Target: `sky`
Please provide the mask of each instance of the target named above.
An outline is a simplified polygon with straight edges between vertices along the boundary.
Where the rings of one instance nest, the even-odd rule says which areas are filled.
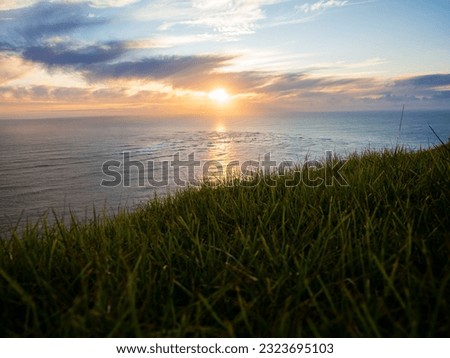
[[[303,1],[275,0],[181,0],[48,0],[0,0],[0,118],[14,118],[99,115],[188,116],[228,115],[233,116],[277,115],[309,111],[401,110],[403,104],[410,109],[450,109],[450,0],[307,0]]]

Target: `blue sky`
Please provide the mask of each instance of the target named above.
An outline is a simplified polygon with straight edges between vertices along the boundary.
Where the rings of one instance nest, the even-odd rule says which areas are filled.
[[[26,0],[1,0],[0,8],[0,117],[109,114],[163,115],[208,115],[215,113],[234,115],[268,114],[301,111],[380,110],[399,109],[403,104],[412,109],[450,109],[450,0],[392,0],[319,0],[297,1],[277,0],[217,1],[195,0],[176,1],[168,0],[63,0],[46,1]],[[223,88],[229,95],[227,101],[214,101],[209,94],[217,88]]]

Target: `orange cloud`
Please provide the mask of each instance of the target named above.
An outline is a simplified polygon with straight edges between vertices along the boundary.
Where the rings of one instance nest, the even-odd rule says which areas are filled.
[[[10,81],[23,76],[33,69],[33,64],[29,62],[24,60],[19,56],[0,52],[0,85],[5,85]]]

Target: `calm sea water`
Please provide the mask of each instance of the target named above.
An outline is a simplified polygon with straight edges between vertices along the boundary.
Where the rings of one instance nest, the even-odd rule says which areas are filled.
[[[412,149],[425,148],[439,143],[429,124],[445,142],[450,134],[450,112],[436,111],[432,112],[405,112],[399,137],[400,112],[307,113],[274,119],[175,119],[103,118],[44,119],[34,120],[0,120],[0,227],[4,230],[20,221],[34,220],[51,209],[60,217],[67,217],[70,210],[82,219],[92,217],[93,207],[106,209],[112,213],[120,207],[130,208],[157,195],[164,195],[179,188],[174,182],[173,169],[169,163],[168,178],[169,185],[155,187],[148,183],[148,161],[156,162],[151,172],[157,180],[165,177],[161,161],[172,161],[177,152],[181,161],[188,160],[189,154],[202,163],[196,169],[195,175],[200,177],[206,161],[215,160],[225,168],[232,161],[244,162],[248,160],[260,161],[270,151],[272,160],[279,162],[285,160],[301,163],[306,156],[317,158],[324,157],[327,149],[343,155],[369,148],[375,149],[394,147],[397,143]],[[105,161],[115,160],[122,166],[113,169],[122,175],[124,166],[123,152],[130,153],[130,160],[143,162],[145,171],[140,173],[145,185],[139,186],[137,167],[131,167],[129,172],[130,186],[119,185],[114,187],[101,186],[102,180],[111,181],[115,178],[102,172],[102,166]],[[188,179],[188,174],[185,168],[181,170],[180,179]]]

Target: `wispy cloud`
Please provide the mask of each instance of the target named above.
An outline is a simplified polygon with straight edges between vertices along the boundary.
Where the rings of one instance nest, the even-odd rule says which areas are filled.
[[[353,5],[361,5],[375,0],[364,0],[357,2],[346,0],[319,0],[315,2],[307,2],[301,5],[294,5],[290,11],[283,13],[276,18],[264,23],[262,27],[271,27],[286,26],[307,23],[311,22],[315,20],[326,11],[332,8],[338,8]]]
[[[339,61],[331,62],[319,62],[302,67],[302,71],[325,75],[336,75],[347,76],[351,75],[355,76],[359,75],[364,76],[375,73],[382,73],[383,71],[381,66],[386,64],[389,62],[386,59],[375,57],[356,62]]]
[[[212,41],[216,40],[218,38],[213,34],[189,34],[185,35],[156,35],[152,38],[132,40],[127,42],[128,49],[159,49],[170,48],[182,45],[187,45]]]
[[[225,39],[237,36],[254,33],[257,28],[257,22],[265,18],[264,7],[273,4],[283,1],[281,0],[253,0],[247,1],[225,0],[210,1],[208,0],[193,0],[189,2],[183,2],[168,0],[157,0],[147,5],[144,9],[140,9],[136,14],[138,19],[154,19],[162,22],[158,30],[165,31],[177,26],[183,26],[196,27],[209,30],[223,35],[222,38]]]
[[[136,3],[141,0],[89,0],[89,3],[94,7],[121,7],[129,5]],[[87,0],[65,0],[65,2],[74,2],[72,3],[80,2],[84,2]]]
[[[337,7],[342,7],[348,4],[348,0],[320,0],[314,3],[307,3],[297,7],[299,9],[305,13],[323,11],[330,8]]]
[[[205,26],[221,33],[232,35],[240,35],[254,33],[257,21],[263,19],[264,15],[261,7],[272,1],[251,1],[245,2],[225,0],[213,1],[197,0],[193,0],[192,6],[195,12],[194,18],[186,21],[185,23],[190,25]]]

